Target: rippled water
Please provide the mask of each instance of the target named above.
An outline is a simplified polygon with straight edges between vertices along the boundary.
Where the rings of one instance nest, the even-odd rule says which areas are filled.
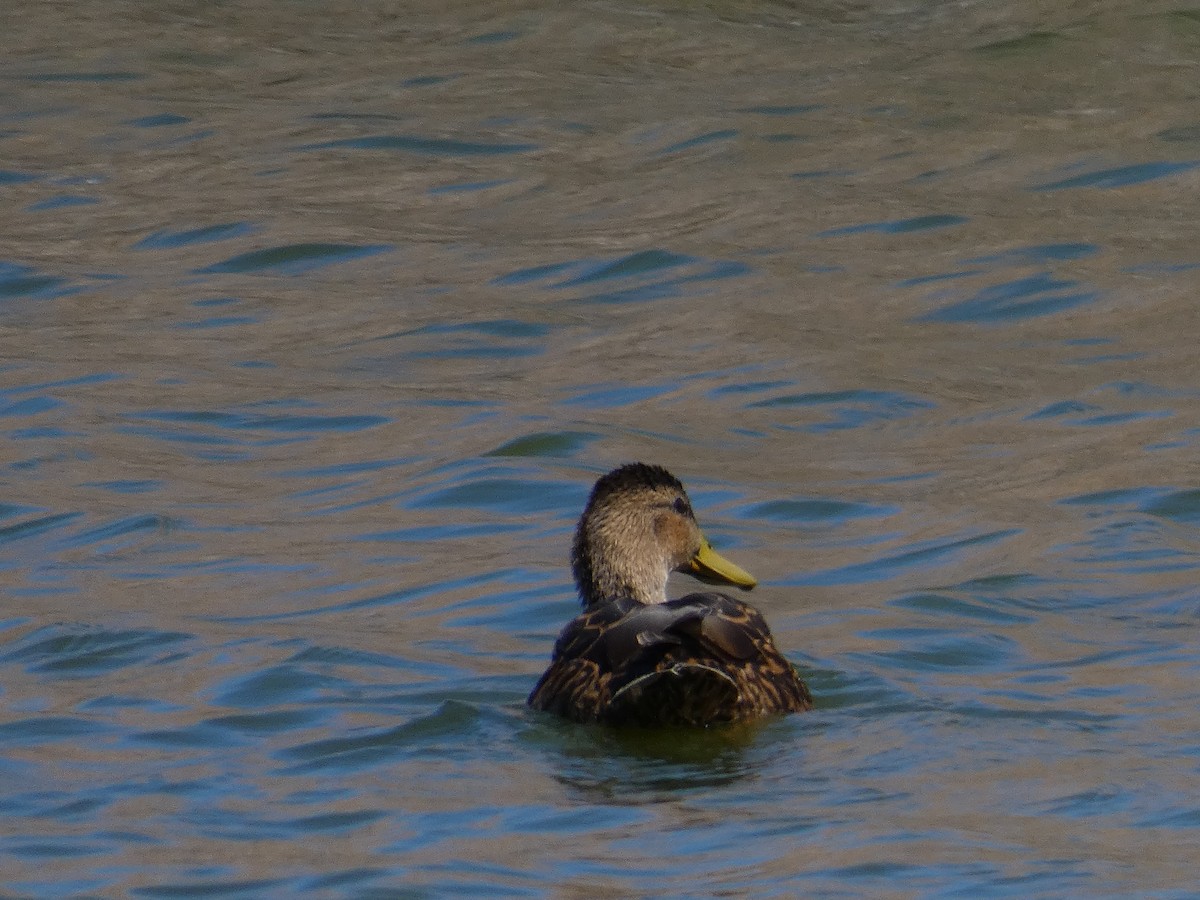
[[[9,50],[0,63],[0,467],[0,872],[11,896],[1009,896],[1192,895],[1200,824],[1196,640],[1200,554],[1200,368],[1197,351],[1200,11],[1172,4],[639,4],[219,4],[212,6],[19,3],[2,16]],[[576,603],[565,564],[569,534],[595,476],[631,458],[666,464],[685,480],[709,537],[762,582],[753,596],[817,696],[817,711],[731,731],[657,734],[579,727],[531,713],[522,704]]]

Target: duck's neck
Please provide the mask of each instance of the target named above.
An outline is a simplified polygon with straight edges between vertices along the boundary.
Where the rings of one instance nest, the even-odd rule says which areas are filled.
[[[611,554],[605,553],[603,548],[596,548],[585,542],[577,542],[572,552],[572,569],[584,608],[591,609],[616,600],[631,599],[644,604],[662,603],[667,601],[666,588],[669,573],[660,562],[639,566],[615,568],[604,561],[615,557]]]

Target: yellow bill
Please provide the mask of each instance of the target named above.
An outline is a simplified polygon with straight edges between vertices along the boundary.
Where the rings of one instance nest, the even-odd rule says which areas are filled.
[[[730,584],[748,590],[756,586],[757,580],[743,569],[716,552],[706,538],[702,540],[701,547],[692,559],[680,569],[705,582],[717,584]]]

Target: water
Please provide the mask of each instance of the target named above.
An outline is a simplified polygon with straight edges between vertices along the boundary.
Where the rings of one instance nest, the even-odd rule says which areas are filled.
[[[1200,824],[1200,745],[1195,737],[1200,410],[1194,327],[1200,127],[1195,99],[1200,13],[1170,4],[656,4],[427,4],[136,6],[9,4],[0,74],[0,584],[0,871],[9,896],[1017,896],[1192,895]],[[664,463],[683,479],[713,543],[761,580],[754,599],[817,695],[817,711],[733,731],[691,734],[620,733],[548,720],[522,706],[575,602],[565,564],[570,531],[596,475],[631,458]]]

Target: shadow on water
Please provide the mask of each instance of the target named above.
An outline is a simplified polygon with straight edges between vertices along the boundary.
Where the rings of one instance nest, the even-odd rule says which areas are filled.
[[[774,733],[769,720],[708,729],[585,726],[552,720],[538,713],[535,728],[522,736],[525,742],[536,744],[559,782],[577,792],[582,799],[602,803],[620,802],[637,804],[662,802],[693,792],[703,792],[733,784],[754,774],[758,749]]]

